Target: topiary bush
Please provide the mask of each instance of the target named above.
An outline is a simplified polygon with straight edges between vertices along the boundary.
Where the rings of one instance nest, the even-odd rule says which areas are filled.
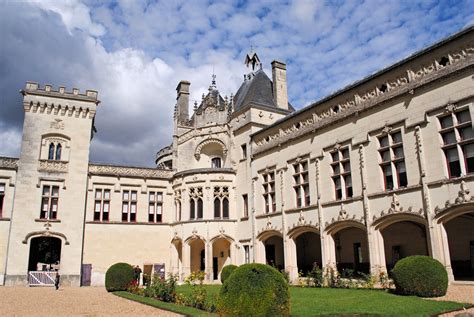
[[[226,282],[225,281],[232,273],[238,266],[231,264],[226,266],[222,269],[220,278],[222,283]]]
[[[126,291],[134,279],[134,272],[133,268],[130,264],[124,263],[116,263],[109,268],[106,273],[105,280],[105,287],[108,292],[119,291]]]
[[[220,295],[218,305],[218,311],[220,315],[227,316],[289,316],[290,308],[290,302],[288,284],[283,277],[281,273],[274,268],[270,266],[262,264],[244,264],[234,270],[232,274],[226,279],[220,291]]]
[[[397,262],[392,272],[397,294],[398,293],[404,295],[414,295],[422,297],[435,297],[444,296],[446,293],[448,285],[448,278],[446,269],[439,261],[427,256],[410,256]]]

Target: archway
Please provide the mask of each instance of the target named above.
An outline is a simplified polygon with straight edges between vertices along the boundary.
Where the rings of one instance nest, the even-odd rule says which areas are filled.
[[[321,244],[320,236],[318,233],[307,231],[300,234],[294,238],[296,247],[297,263],[298,272],[302,272],[305,277],[312,269],[316,263],[321,269],[322,265]]]
[[[284,257],[284,252],[283,239],[281,236],[273,235],[264,240],[263,242],[265,249],[265,259],[267,264],[273,266],[279,270],[283,270],[285,268]]]
[[[336,263],[338,271],[342,272],[345,270],[353,270],[356,274],[359,272],[368,274],[370,271],[369,252],[368,247],[368,241],[366,231],[360,228],[354,227],[346,227],[332,234],[334,240],[336,256]]]
[[[44,237],[35,237],[30,240],[30,247],[28,267],[28,271],[40,271],[52,269],[52,264],[59,264],[61,260],[61,248],[62,244],[61,239],[54,237]],[[56,270],[60,268],[56,266]]]
[[[217,238],[212,244],[212,273],[213,271],[212,278],[214,280],[218,280],[223,267],[231,263],[231,258],[230,249],[231,243],[225,238]]]
[[[393,268],[397,261],[405,257],[413,255],[429,255],[427,243],[426,228],[424,224],[412,221],[399,221],[391,224],[381,230],[384,242],[385,258],[387,269],[389,271]]]
[[[191,272],[195,272],[204,271],[205,269],[205,244],[203,240],[199,239],[194,239],[189,243],[191,251]]]
[[[444,226],[448,237],[449,251],[452,269],[455,280],[474,280],[474,212],[462,214],[444,223]]]

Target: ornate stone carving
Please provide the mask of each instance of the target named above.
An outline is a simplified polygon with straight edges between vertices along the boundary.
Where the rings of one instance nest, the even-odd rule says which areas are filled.
[[[392,196],[392,200],[390,204],[390,206],[386,212],[383,209],[380,213],[379,216],[374,215],[373,217],[373,221],[392,214],[401,213],[408,213],[420,215],[424,217],[423,211],[423,207],[418,210],[414,210],[413,206],[409,206],[406,210],[404,207],[400,206],[400,204],[398,196],[394,193]]]
[[[68,173],[68,162],[63,161],[47,160],[40,160],[39,163],[38,171],[45,172]]]
[[[434,210],[435,214],[436,215],[449,208],[456,205],[460,205],[466,203],[472,202],[474,201],[474,197],[471,196],[470,191],[467,187],[463,179],[460,184],[460,189],[458,192],[458,196],[452,202],[449,200],[446,201],[443,207],[436,206]]]
[[[445,112],[450,113],[452,113],[456,111],[457,107],[457,105],[453,103],[448,103],[445,107]]]
[[[362,216],[359,218],[357,218],[355,214],[351,216],[350,215],[344,208],[344,204],[342,202],[340,208],[337,218],[333,217],[332,217],[330,221],[325,223],[325,225],[326,227],[335,223],[349,220],[359,222],[363,224],[364,224],[364,216]]]
[[[17,165],[18,159],[14,158],[2,157],[0,157],[0,168],[9,169],[14,169],[16,170],[18,166]]]
[[[52,123],[51,121],[50,127],[55,129],[64,130],[65,126],[65,124],[63,120],[59,119],[55,119]]]
[[[392,127],[386,124],[385,124],[384,128],[382,130],[382,135],[386,135],[390,133],[391,133],[392,129]]]
[[[89,173],[95,175],[106,175],[130,177],[151,178],[161,178],[168,179],[172,177],[174,173],[170,170],[167,170],[151,168],[125,167],[119,166],[105,165],[101,165],[89,164]]]

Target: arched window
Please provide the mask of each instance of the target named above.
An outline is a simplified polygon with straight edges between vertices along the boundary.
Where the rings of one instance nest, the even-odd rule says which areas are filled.
[[[55,148],[54,143],[50,143],[49,148],[48,156],[48,160],[53,160],[54,158],[54,152]]]
[[[214,218],[219,219],[221,216],[221,203],[219,198],[215,198],[214,203]]]
[[[56,151],[55,160],[61,160],[61,155],[62,147],[60,143],[58,143],[56,147]]]
[[[212,158],[211,163],[211,167],[214,168],[221,168],[221,158],[219,157],[214,157],[216,158]]]
[[[195,219],[195,203],[194,199],[191,199],[190,202],[190,220]]]
[[[223,206],[223,217],[224,219],[228,219],[229,217],[229,202],[227,198],[223,198],[222,204]]]
[[[200,197],[197,201],[197,219],[202,219],[203,217],[203,202],[201,198]]]

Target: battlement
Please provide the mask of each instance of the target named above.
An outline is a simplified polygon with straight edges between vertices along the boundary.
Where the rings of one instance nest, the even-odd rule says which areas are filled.
[[[53,86],[49,84],[46,84],[41,88],[39,84],[35,82],[29,82],[29,80],[26,84],[25,89],[20,91],[24,96],[29,94],[34,95],[40,95],[49,97],[64,98],[77,100],[88,101],[92,101],[97,104],[101,102],[97,99],[98,95],[98,91],[94,90],[86,90],[85,93],[80,93],[79,89],[75,88],[72,88],[72,91],[66,91],[65,86],[59,86],[57,90],[54,90]]]

